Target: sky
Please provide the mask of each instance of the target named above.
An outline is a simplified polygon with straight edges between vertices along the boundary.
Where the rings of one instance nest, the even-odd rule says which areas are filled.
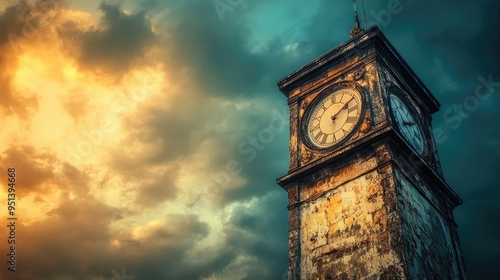
[[[8,168],[16,169],[16,273],[10,272],[6,263],[8,231],[0,229],[1,279],[37,280],[98,279],[182,279],[204,280],[284,279],[287,267],[287,195],[274,181],[288,171],[288,110],[285,98],[276,87],[276,81],[350,38],[348,32],[354,25],[351,1],[220,0],[26,1],[0,0],[0,206],[0,219],[7,224]],[[441,111],[433,116],[433,126],[442,132],[438,147],[446,180],[465,202],[454,211],[470,279],[497,279],[500,274],[500,110],[500,37],[499,1],[366,0],[366,12],[369,25],[377,24],[403,57],[441,103]]]

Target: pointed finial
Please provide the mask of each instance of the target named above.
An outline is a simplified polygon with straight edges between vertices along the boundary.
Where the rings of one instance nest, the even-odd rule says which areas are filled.
[[[363,30],[361,27],[361,26],[357,10],[356,1],[357,0],[353,0],[354,10],[355,21],[356,27],[352,28],[350,32],[350,36],[351,38],[362,32]]]

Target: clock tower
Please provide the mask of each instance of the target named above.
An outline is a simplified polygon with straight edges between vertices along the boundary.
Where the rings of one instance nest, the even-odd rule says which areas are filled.
[[[351,39],[321,56],[278,82],[278,87],[288,99],[290,111],[290,166],[288,174],[278,179],[279,184],[288,194],[289,225],[288,280],[365,279],[466,279],[466,274],[453,211],[462,201],[444,180],[432,130],[432,114],[439,110],[439,103],[384,36],[377,26],[353,33]]]

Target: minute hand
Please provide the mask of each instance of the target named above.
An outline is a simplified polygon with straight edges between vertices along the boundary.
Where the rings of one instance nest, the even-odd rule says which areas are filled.
[[[334,121],[339,114],[344,110],[348,108],[349,103],[355,98],[353,97],[346,103],[345,103],[343,107],[335,114],[331,117],[332,121]]]

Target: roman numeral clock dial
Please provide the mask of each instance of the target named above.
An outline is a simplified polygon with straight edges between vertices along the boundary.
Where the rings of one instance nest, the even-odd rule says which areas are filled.
[[[361,94],[356,90],[349,88],[345,88],[324,94],[320,94],[319,99],[313,104],[312,108],[309,112],[306,124],[307,134],[310,144],[318,148],[326,148],[331,147],[339,143],[347,137],[354,129],[357,125],[360,119],[363,105]]]
[[[402,135],[406,140],[418,153],[423,154],[425,145],[424,140],[423,131],[411,112],[405,104],[399,97],[392,93],[391,92],[390,97],[391,112],[394,120],[398,128]]]

